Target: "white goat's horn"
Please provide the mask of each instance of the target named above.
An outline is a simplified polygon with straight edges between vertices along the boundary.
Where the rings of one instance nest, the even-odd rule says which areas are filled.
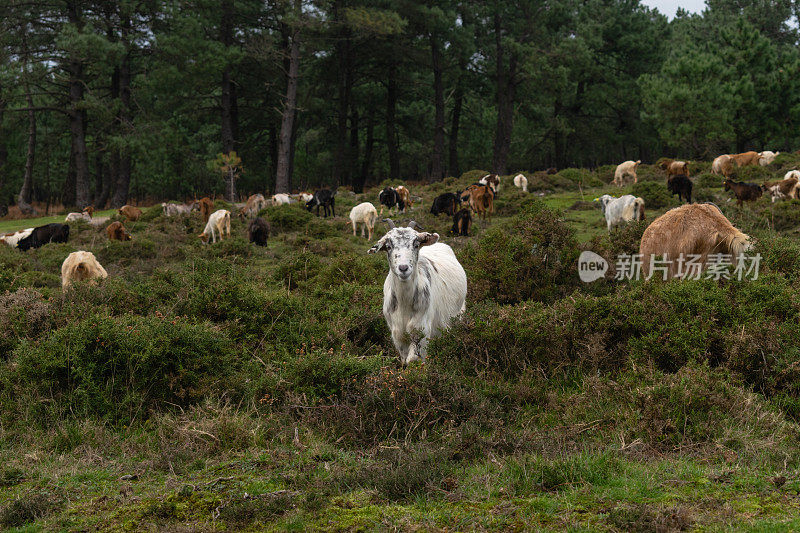
[[[408,227],[412,229],[418,229],[422,231],[424,231],[424,229],[415,222],[417,221],[411,220],[408,224],[407,228]]]
[[[395,223],[390,219],[386,218],[388,219],[383,219],[384,223],[385,221],[389,227],[389,229],[395,229],[396,227]]]

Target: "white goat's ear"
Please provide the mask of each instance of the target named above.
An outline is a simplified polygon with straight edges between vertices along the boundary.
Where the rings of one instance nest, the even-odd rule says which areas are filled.
[[[369,254],[373,254],[385,249],[386,247],[386,238],[385,236],[382,238],[373,245],[367,252]]]
[[[433,233],[423,232],[418,234],[417,239],[420,245],[420,247],[434,244],[438,241],[440,237],[438,233]]]

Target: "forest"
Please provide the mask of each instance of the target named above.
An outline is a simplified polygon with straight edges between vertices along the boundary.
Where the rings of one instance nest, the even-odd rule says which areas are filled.
[[[189,198],[218,192],[230,201],[257,191],[286,192],[324,185],[349,186],[355,192],[386,179],[437,181],[473,168],[485,168],[499,174],[548,168],[589,167],[635,159],[651,162],[662,156],[707,159],[719,153],[752,149],[790,150],[797,145],[800,106],[797,5],[789,0],[709,0],[701,15],[680,10],[673,21],[634,0],[532,0],[484,2],[472,0],[197,0],[46,1],[6,0],[0,8],[0,204],[18,204],[23,213],[32,213],[32,202],[69,206],[121,206],[131,199],[138,201]],[[219,172],[219,155],[235,152],[242,160],[239,176]]]

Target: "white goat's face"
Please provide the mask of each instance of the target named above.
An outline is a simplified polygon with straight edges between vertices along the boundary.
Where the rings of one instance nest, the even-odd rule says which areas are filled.
[[[390,269],[401,281],[406,281],[412,278],[415,272],[420,248],[437,242],[440,236],[436,233],[418,232],[411,228],[394,228],[369,249],[367,253],[375,253],[381,250],[386,250]]]

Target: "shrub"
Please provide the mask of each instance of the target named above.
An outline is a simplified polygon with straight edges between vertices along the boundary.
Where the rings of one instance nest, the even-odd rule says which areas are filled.
[[[651,221],[634,221],[615,226],[611,231],[609,235],[609,240],[611,244],[611,248],[612,258],[622,254],[638,254],[641,238],[645,230]]]
[[[304,228],[314,217],[311,213],[299,204],[295,204],[276,206],[270,206],[260,211],[258,215],[268,220],[270,225],[271,232],[285,232],[298,231]]]
[[[595,187],[601,187],[605,184],[601,180],[590,171],[586,169],[568,168],[560,171],[556,174],[561,178],[564,178],[570,181],[575,185],[579,185],[584,188]]]
[[[505,303],[509,303],[532,299],[549,301],[573,287],[576,279],[575,266],[577,259],[577,250],[573,232],[556,213],[537,200],[525,202],[519,213],[509,223],[495,225],[485,232],[478,241],[468,244],[463,253],[462,261],[469,279],[470,301],[490,299]]]
[[[0,296],[0,323],[2,327],[0,331],[0,354],[8,354],[19,341],[26,338],[34,338],[43,334],[49,327],[52,310],[50,305],[39,292],[29,289],[22,288],[12,293],[8,292]]]
[[[673,200],[664,183],[652,181],[646,182],[641,181],[633,185],[632,192],[633,196],[642,197],[645,201],[646,207],[650,209],[660,209],[668,206],[672,204]]]
[[[233,346],[224,334],[206,324],[193,324],[182,318],[168,318],[158,314],[154,317],[127,316],[114,318],[98,315],[62,327],[40,341],[25,341],[14,352],[15,367],[3,368],[0,378],[4,397],[10,394],[20,411],[35,410],[48,405],[54,416],[73,417],[95,416],[116,424],[127,424],[133,419],[146,417],[149,409],[165,403],[181,405],[188,405],[219,389],[236,366]]]
[[[598,167],[595,172],[599,180],[605,184],[609,184],[613,181],[616,168],[616,165],[604,165]]]
[[[713,188],[722,187],[724,178],[723,176],[709,173],[705,172],[695,176],[693,181],[695,189],[706,188]]]
[[[26,493],[22,498],[9,501],[7,505],[0,510],[0,525],[7,527],[19,527],[46,517],[59,509],[63,504],[63,498],[47,492]]]

